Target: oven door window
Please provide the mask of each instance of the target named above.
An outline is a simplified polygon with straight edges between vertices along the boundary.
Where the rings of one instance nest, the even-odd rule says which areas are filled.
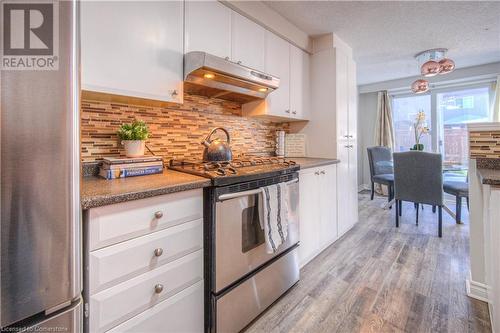
[[[265,242],[264,232],[261,227],[260,222],[260,209],[259,198],[260,194],[257,194],[249,197],[249,203],[248,207],[242,210],[242,252],[245,253],[261,245]]]

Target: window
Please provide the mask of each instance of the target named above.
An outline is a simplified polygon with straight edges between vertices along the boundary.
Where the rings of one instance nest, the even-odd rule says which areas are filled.
[[[425,111],[426,119],[427,126],[432,129],[431,116],[431,95],[416,95],[414,96],[393,98],[392,106],[393,108],[393,117],[395,136],[395,151],[399,152],[403,151],[407,151],[415,145],[415,134],[413,125],[419,111]],[[424,135],[421,139],[420,143],[423,143],[425,151],[432,151],[431,139],[430,135]]]
[[[490,87],[485,84],[462,88],[434,90],[429,94],[421,95],[394,95],[392,101],[395,136],[395,151],[406,151],[413,147],[415,140],[413,125],[417,113],[420,109],[425,112],[427,125],[430,129],[430,135],[425,135],[420,141],[424,146],[424,151],[435,151],[443,153],[443,166],[447,174],[463,177],[468,167],[468,156],[467,123],[476,122],[486,122],[491,121],[491,114],[489,109],[490,101]]]
[[[467,123],[476,122],[486,122],[490,120],[489,107],[489,87],[481,87],[472,89],[458,90],[440,93],[436,94],[437,113],[439,121],[439,149],[443,153],[444,168],[454,170],[466,169],[468,162],[468,156]]]

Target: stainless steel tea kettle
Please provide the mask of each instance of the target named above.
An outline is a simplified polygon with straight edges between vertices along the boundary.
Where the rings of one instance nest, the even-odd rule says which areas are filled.
[[[211,130],[211,131],[204,141],[201,142],[205,147],[203,154],[203,161],[207,162],[224,161],[232,161],[232,152],[230,146],[230,137],[229,132],[225,128],[221,127],[217,127]],[[211,136],[218,130],[225,132],[227,139],[225,143],[218,138],[211,140]]]

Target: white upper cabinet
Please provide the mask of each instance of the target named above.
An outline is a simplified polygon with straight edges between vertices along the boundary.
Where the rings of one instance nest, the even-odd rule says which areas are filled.
[[[183,1],[131,2],[100,2],[82,1],[81,6],[81,47],[82,89],[88,90],[178,103],[182,103],[183,72]]]
[[[293,118],[302,119],[308,119],[308,115],[310,106],[310,63],[308,54],[300,49],[290,44],[290,109]]]
[[[265,56],[265,72],[280,78],[279,88],[267,96],[268,110],[268,114],[285,117],[291,115],[290,104],[290,46],[288,42],[268,31],[266,31]]]
[[[232,61],[236,62],[248,67],[262,71],[265,71],[265,40],[266,30],[261,26],[241,15],[233,11],[232,14]]]
[[[279,88],[269,94],[265,100],[252,102],[243,105],[242,109],[244,114],[248,116],[259,116],[268,117],[274,120],[280,121],[307,120],[309,116],[310,90],[310,55],[269,31],[266,31],[265,56],[265,72],[278,77],[280,79]]]
[[[198,51],[202,51],[224,58],[231,59],[231,22],[232,10],[217,1],[186,1],[185,6],[185,52]]]

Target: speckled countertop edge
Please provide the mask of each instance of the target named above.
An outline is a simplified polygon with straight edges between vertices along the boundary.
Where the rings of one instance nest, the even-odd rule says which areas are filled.
[[[477,171],[480,177],[482,184],[495,186],[496,187],[500,186],[500,159],[496,158],[476,158],[476,165]]]
[[[480,168],[482,169],[477,169],[477,171],[481,179],[482,184],[496,186],[500,186],[500,169],[494,170],[496,169],[492,169]]]
[[[211,186],[211,181],[205,178],[166,169],[163,174],[112,180],[107,180],[94,176],[98,170],[98,163],[82,163],[81,198],[81,209],[87,209],[141,199],[178,192]],[[306,169],[339,163],[340,161],[336,159],[314,158],[289,158],[299,164],[301,169]]]
[[[82,209],[87,209],[130,201],[148,198],[161,195],[202,188],[212,185],[209,179],[192,175],[169,170],[165,170],[162,174],[111,180],[107,180],[93,176],[86,177],[82,177],[81,184],[81,196],[80,200]]]
[[[332,164],[336,164],[340,162],[341,161],[337,159],[317,158],[302,157],[300,158],[288,158],[293,161],[294,161],[299,164],[301,169],[305,169],[323,166]]]

